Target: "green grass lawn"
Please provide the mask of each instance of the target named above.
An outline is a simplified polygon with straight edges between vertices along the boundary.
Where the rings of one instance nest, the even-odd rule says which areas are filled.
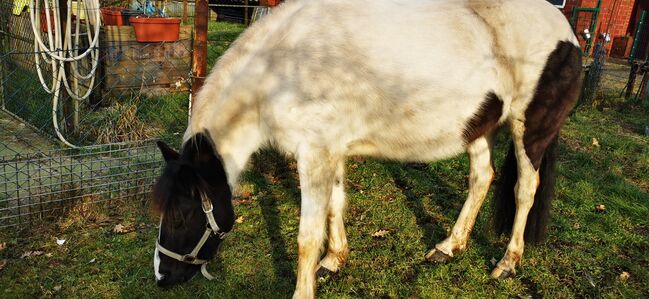
[[[444,237],[453,224],[466,195],[468,164],[467,156],[417,167],[386,161],[354,158],[347,161],[348,177],[346,184],[349,200],[346,222],[351,251],[348,264],[341,273],[319,281],[319,297],[410,297],[414,298],[463,297],[645,297],[649,296],[649,167],[649,137],[641,136],[645,125],[649,123],[649,110],[645,108],[600,111],[583,107],[564,127],[560,152],[558,187],[548,241],[540,246],[528,246],[516,277],[502,281],[490,279],[491,258],[500,259],[508,239],[490,233],[490,205],[486,203],[477,222],[468,251],[447,264],[435,265],[424,262],[424,253]],[[251,170],[243,175],[244,197],[237,198],[235,211],[243,220],[225,242],[218,257],[209,267],[219,278],[214,282],[198,276],[188,283],[165,291],[155,287],[152,265],[157,219],[150,214],[148,205],[137,202],[116,202],[108,206],[89,209],[83,205],[75,208],[57,222],[44,224],[20,235],[31,238],[18,238],[18,232],[0,232],[0,243],[6,242],[7,248],[0,251],[7,264],[0,272],[0,298],[44,297],[171,298],[194,297],[219,298],[286,298],[292,294],[295,279],[299,202],[299,191],[294,161],[267,150],[254,156]],[[507,139],[504,133],[498,136],[496,165],[500,164]],[[135,229],[129,233],[116,235],[111,229],[119,223]],[[23,253],[32,250],[43,251],[43,255],[20,259]],[[370,236],[379,229],[390,230],[385,238],[379,239]],[[55,237],[68,240],[63,246],[56,245]],[[626,281],[618,278],[623,271],[631,275]],[[596,212],[599,204],[606,205],[606,212]],[[593,138],[597,139],[599,146],[593,146]]]
[[[346,185],[349,201],[346,221],[351,250],[348,263],[342,272],[319,282],[318,295],[324,298],[354,297],[421,298],[458,297],[649,297],[649,158],[649,138],[642,135],[649,122],[649,108],[628,108],[622,112],[612,109],[601,111],[582,106],[564,127],[560,152],[559,177],[548,241],[541,246],[528,246],[517,277],[500,282],[489,278],[492,258],[499,259],[503,254],[508,238],[490,233],[490,205],[486,203],[478,219],[468,251],[447,264],[435,265],[424,262],[424,254],[447,234],[454,222],[467,194],[468,160],[466,156],[418,167],[382,160],[353,158],[347,162],[348,174]],[[189,283],[165,291],[155,287],[152,258],[157,231],[157,216],[151,215],[148,203],[133,201],[117,201],[101,206],[78,203],[57,221],[39,224],[27,231],[1,230],[0,253],[0,298],[65,297],[98,298],[204,298],[290,298],[295,282],[299,204],[299,193],[295,162],[269,149],[253,156],[252,167],[242,177],[242,196],[237,198],[235,209],[242,221],[226,240],[218,257],[209,268],[219,279],[210,282],[198,275]],[[186,123],[186,94],[180,93],[157,99],[120,99],[124,109],[137,104],[136,119],[147,128],[164,128],[154,133],[169,141],[179,142]],[[210,22],[209,66],[213,64],[244,28],[240,25]],[[497,138],[495,164],[500,165],[508,140],[503,131]],[[95,123],[118,123],[125,113],[116,109],[99,117]],[[124,234],[113,233],[113,226],[123,224],[132,232]],[[381,229],[390,231],[384,238],[372,238],[372,234]],[[21,258],[24,252],[41,251],[43,255]],[[606,212],[597,212],[596,205],[606,205]],[[56,238],[68,240],[62,247],[56,244]],[[625,280],[618,278],[624,271],[631,275]],[[599,146],[593,145],[593,138],[597,139]]]

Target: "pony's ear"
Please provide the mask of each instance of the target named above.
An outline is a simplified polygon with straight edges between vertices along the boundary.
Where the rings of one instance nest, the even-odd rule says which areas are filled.
[[[190,161],[192,164],[202,166],[206,163],[212,162],[218,159],[215,153],[210,137],[204,133],[198,133],[188,140],[183,148],[182,159],[186,161]]]
[[[166,162],[177,160],[179,159],[180,155],[179,153],[170,147],[165,143],[161,141],[157,141],[156,143],[162,154]]]

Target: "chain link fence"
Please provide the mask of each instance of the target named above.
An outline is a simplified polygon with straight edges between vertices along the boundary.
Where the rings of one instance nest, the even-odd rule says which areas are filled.
[[[81,27],[80,38],[66,51],[56,47],[48,31],[54,30],[53,23],[48,28],[45,10],[33,11],[40,22],[34,31],[30,19],[29,0],[3,0],[0,4],[0,229],[20,229],[29,227],[36,221],[49,221],[76,204],[119,203],[124,200],[145,200],[163,164],[154,142],[161,139],[178,147],[187,124],[192,75],[194,1],[165,1],[165,14],[182,20],[178,41],[143,43],[137,41],[132,26],[107,26],[105,16],[99,32],[99,45],[93,46],[86,32],[94,25],[92,18],[99,8],[77,7],[77,1],[72,2],[72,28]],[[212,67],[218,58],[248,25],[269,12],[268,1],[230,0],[211,0],[208,28],[208,68]],[[60,64],[51,60],[50,55],[78,54],[87,51],[92,54],[78,61]],[[117,10],[132,8],[132,0],[100,0],[102,8]],[[64,70],[66,82],[56,89],[54,73],[58,67]],[[35,32],[42,39],[47,49],[40,50],[34,46]],[[57,1],[50,1],[50,18],[57,9]],[[87,94],[88,98],[76,99],[69,94]],[[77,148],[65,146],[63,139]]]
[[[52,69],[59,66],[48,59],[50,52],[59,55],[67,54],[59,48],[50,51],[34,50],[34,34],[26,1],[1,1],[0,6],[0,228],[23,228],[38,220],[51,219],[71,205],[80,202],[96,204],[123,200],[146,199],[163,163],[154,142],[161,138],[178,145],[187,123],[191,77],[192,27],[188,24],[182,24],[179,41],[173,42],[151,43],[137,43],[132,26],[101,26],[98,46],[91,47],[87,36],[83,36],[68,50],[79,54],[90,50],[92,54],[79,61],[64,64],[68,89],[62,83],[57,91]],[[90,29],[91,17],[97,10],[84,9],[82,14],[76,14],[73,6],[73,27],[79,24],[82,34]],[[36,30],[46,46],[54,45],[47,31],[51,30],[41,12],[41,26]],[[69,96],[68,88],[78,95],[89,93],[89,97],[79,100]],[[58,134],[79,148],[70,148],[59,141]],[[93,68],[93,59],[97,59],[96,72],[91,76]],[[49,12],[60,9],[55,1]],[[43,86],[53,89],[48,93]]]

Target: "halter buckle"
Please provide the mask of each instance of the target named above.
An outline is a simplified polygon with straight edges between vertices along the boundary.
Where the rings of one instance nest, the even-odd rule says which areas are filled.
[[[211,201],[207,200],[206,201],[205,198],[201,201],[202,208],[205,214],[206,213],[211,213],[213,210],[213,205]]]
[[[226,237],[227,233],[220,231],[213,231],[213,232],[218,238],[222,240]]]
[[[197,258],[195,256],[189,255],[183,255],[182,258],[182,262],[191,263],[193,263]]]

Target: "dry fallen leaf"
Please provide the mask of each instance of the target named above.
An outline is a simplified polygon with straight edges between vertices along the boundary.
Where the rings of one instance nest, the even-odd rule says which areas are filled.
[[[30,257],[43,255],[45,253],[42,251],[26,251],[28,252],[24,252],[20,257],[22,259]]]
[[[606,212],[606,206],[602,204],[600,204],[596,206],[596,211],[601,213]]]
[[[56,285],[58,286],[54,286],[53,290],[56,292],[59,292],[60,291],[62,287],[61,285]]]
[[[113,232],[118,233],[125,233],[125,228],[122,224],[118,224],[113,228]]]
[[[6,242],[2,242],[1,244],[0,242],[0,251],[4,250],[7,246],[6,247]]]
[[[242,216],[240,216],[234,221],[239,224],[243,223],[244,219],[244,217]]]
[[[619,279],[622,281],[626,281],[630,278],[630,274],[627,272],[626,271],[622,272],[619,276]]]
[[[248,191],[249,190],[245,190],[240,192],[238,197],[243,198],[248,198],[252,196],[252,192]]]
[[[592,140],[592,145],[596,147],[600,147],[600,145],[597,139],[593,137]]]
[[[490,261],[493,267],[494,266],[497,264],[497,261],[493,256]]]
[[[7,262],[7,260],[5,259],[1,260],[0,261],[0,271],[6,266]]]
[[[383,238],[391,231],[387,230],[379,230],[372,234],[372,237],[379,238]]]
[[[233,201],[233,203],[235,206],[238,205],[247,205],[252,203],[252,201],[248,199],[235,198]]]
[[[113,229],[113,232],[119,234],[124,234],[128,233],[132,231],[132,228],[127,227],[121,224],[117,224]]]

